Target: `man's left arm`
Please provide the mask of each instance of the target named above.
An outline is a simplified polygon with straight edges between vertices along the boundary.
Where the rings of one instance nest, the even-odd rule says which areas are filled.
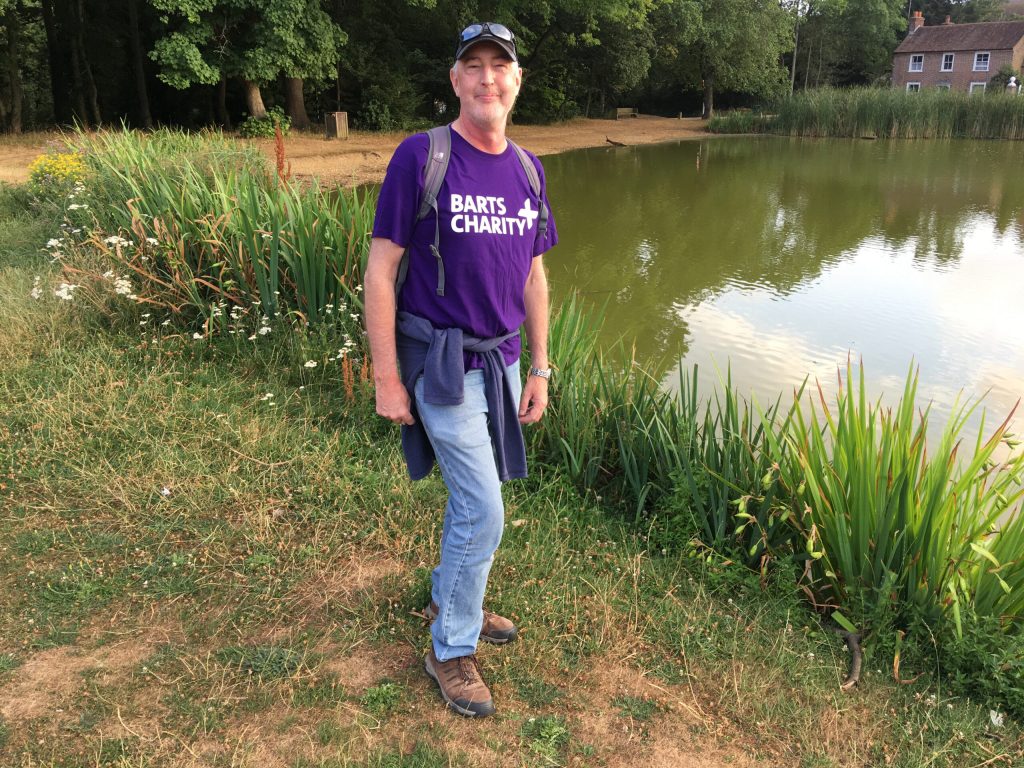
[[[526,316],[524,325],[531,358],[531,367],[545,369],[549,367],[548,354],[549,309],[548,288],[542,255],[534,256],[524,293]],[[528,375],[522,393],[519,411],[519,420],[521,424],[537,423],[542,417],[548,403],[548,379],[538,376]]]

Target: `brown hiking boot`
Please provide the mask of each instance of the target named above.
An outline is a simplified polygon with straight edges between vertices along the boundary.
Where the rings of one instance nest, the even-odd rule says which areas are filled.
[[[490,643],[499,645],[506,644],[516,639],[518,630],[512,621],[497,614],[483,610],[483,623],[480,635],[480,639]],[[424,612],[431,623],[435,620],[439,612],[438,606],[432,600]]]
[[[438,661],[432,648],[425,657],[425,669],[428,675],[438,683],[442,697],[450,708],[467,717],[483,717],[493,714],[495,709],[490,691],[482,679],[475,655],[458,657],[444,662]]]

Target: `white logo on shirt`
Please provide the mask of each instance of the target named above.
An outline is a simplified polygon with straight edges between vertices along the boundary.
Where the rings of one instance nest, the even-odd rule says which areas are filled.
[[[476,195],[464,195],[454,193],[450,194],[450,209],[452,213],[451,228],[455,233],[481,233],[511,236],[523,236],[528,229],[532,230],[534,221],[540,214],[532,208],[529,198],[525,200],[523,206],[514,217],[507,215],[508,211],[503,197]]]
[[[524,218],[527,223],[527,228],[532,229],[534,220],[539,216],[538,212],[533,210],[529,198],[524,203],[523,208],[518,211],[517,214],[520,218]]]

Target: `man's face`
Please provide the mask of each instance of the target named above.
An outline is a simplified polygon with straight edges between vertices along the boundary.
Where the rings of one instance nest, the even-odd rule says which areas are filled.
[[[510,60],[505,52],[496,44],[484,41],[474,46],[455,64],[450,73],[453,88],[461,103],[461,116],[483,126],[492,127],[503,127],[520,90],[522,74],[518,64]]]

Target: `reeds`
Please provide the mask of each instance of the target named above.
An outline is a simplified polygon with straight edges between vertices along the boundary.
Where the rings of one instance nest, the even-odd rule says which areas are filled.
[[[911,371],[898,404],[888,407],[868,401],[862,375],[850,366],[834,407],[818,389],[815,403],[798,390],[787,409],[778,401],[763,411],[740,398],[727,373],[715,397],[701,405],[695,371],[680,375],[680,396],[672,397],[627,355],[625,365],[611,363],[592,342],[599,323],[571,299],[556,314],[552,327],[551,357],[561,373],[553,382],[551,413],[534,435],[533,448],[539,457],[560,467],[579,486],[618,502],[631,518],[646,525],[675,526],[669,537],[680,544],[695,539],[763,570],[773,561],[798,564],[799,584],[818,608],[840,612],[863,629],[892,621],[907,626],[915,617],[940,624],[948,620],[960,636],[964,615],[998,617],[1006,630],[1017,630],[1024,615],[1024,522],[1021,511],[1024,458],[1003,421],[986,439],[978,438],[968,456],[962,442],[967,417],[978,404],[959,410],[945,427],[934,456],[928,456],[928,408],[918,412],[916,374]],[[1003,448],[1009,448],[1009,458],[996,459]]]
[[[709,130],[718,133],[767,133],[811,137],[900,138],[906,139],[929,138],[1024,139],[1024,99],[1000,93],[982,95],[933,89],[910,93],[894,88],[860,88],[844,89],[822,88],[799,92],[773,106],[770,116],[756,116],[750,113],[730,113],[714,118],[709,125]]]
[[[129,130],[77,135],[72,141],[90,169],[88,192],[98,232],[123,235],[137,246],[123,253],[126,265],[141,285],[139,294],[179,312],[190,312],[214,320],[216,304],[250,307],[257,304],[267,318],[293,313],[306,322],[317,323],[331,306],[362,306],[358,291],[372,224],[372,204],[362,194],[322,190],[313,180],[303,184],[268,169],[265,158],[257,151],[214,134],[194,135],[176,131],[159,131],[146,136]]]

